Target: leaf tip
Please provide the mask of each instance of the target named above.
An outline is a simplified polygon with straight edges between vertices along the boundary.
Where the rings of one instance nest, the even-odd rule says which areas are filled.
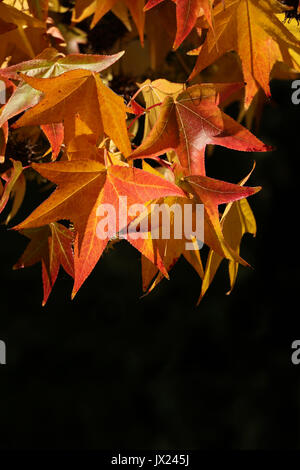
[[[204,296],[204,293],[201,292],[201,293],[196,304],[197,308],[199,306]]]
[[[264,150],[262,150],[266,152],[273,151],[276,149],[274,146],[265,144],[264,146]]]
[[[15,270],[13,271],[24,268],[24,264],[22,263],[16,263],[12,266],[12,270]]]
[[[257,186],[252,189],[254,189],[254,193],[252,194],[255,194],[262,190],[262,186]]]
[[[74,290],[74,288],[71,294],[71,300],[73,300],[77,293],[77,290]]]

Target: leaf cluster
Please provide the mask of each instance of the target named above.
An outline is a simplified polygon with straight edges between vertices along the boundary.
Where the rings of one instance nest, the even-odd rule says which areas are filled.
[[[287,79],[297,77],[300,71],[300,52],[297,22],[284,22],[285,15],[291,20],[291,10],[298,16],[299,2],[292,3],[273,0],[151,0],[145,4],[144,0],[76,0],[75,5],[68,7],[58,0],[0,0],[0,98],[4,97],[0,105],[0,212],[6,225],[22,213],[22,203],[33,174],[52,188],[51,194],[22,221],[12,227],[31,240],[14,268],[27,267],[41,261],[45,305],[61,267],[74,279],[72,298],[91,273],[108,244],[126,238],[141,254],[143,289],[147,294],[164,278],[169,278],[170,270],[183,255],[202,279],[200,300],[208,288],[222,260],[228,261],[231,292],[235,282],[239,265],[249,266],[240,255],[240,245],[244,233],[256,234],[256,222],[247,199],[261,188],[245,185],[254,168],[237,183],[221,181],[206,173],[206,157],[216,145],[242,152],[264,152],[272,150],[251,132],[253,121],[258,119],[263,105],[270,97],[270,82],[272,78]],[[143,238],[134,236],[152,217],[153,203],[162,204],[167,212],[176,206],[183,210],[188,206],[195,226],[198,204],[204,207],[203,239],[197,239],[192,229],[178,240],[174,233],[175,217],[169,213],[171,230],[169,238],[162,237],[162,218],[156,238],[149,229]],[[96,29],[108,14],[115,16],[127,29],[126,35],[116,39],[113,47],[105,53],[88,53],[88,32],[84,28]],[[33,147],[42,139],[46,144],[43,152],[32,152],[30,159],[19,159],[11,150],[11,140],[21,138]],[[127,101],[110,86],[130,67],[136,88]],[[114,208],[117,221],[103,239],[97,235],[100,211],[108,204]],[[184,72],[184,80],[170,80],[172,57],[180,63]],[[240,112],[236,120],[226,112],[226,107],[233,102],[239,102]],[[209,249],[205,265],[200,247],[204,243]],[[130,211],[132,205],[143,205],[144,211]],[[196,55],[192,71],[188,66]],[[128,205],[124,213],[124,197]]]

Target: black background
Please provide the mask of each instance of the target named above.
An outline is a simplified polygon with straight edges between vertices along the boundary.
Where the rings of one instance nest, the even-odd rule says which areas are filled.
[[[265,106],[259,135],[265,143],[276,145],[276,152],[261,154],[246,154],[218,148],[208,162],[208,175],[237,183],[250,169],[255,158],[257,165],[249,184],[263,186],[263,191],[249,200],[259,224],[257,237],[245,236],[242,246],[242,256],[250,262],[255,270],[240,268],[237,284],[232,294],[226,297],[228,282],[225,262],[199,308],[195,307],[200,290],[199,278],[184,260],[179,261],[171,274],[171,281],[164,281],[149,297],[141,298],[140,255],[125,242],[116,245],[103,256],[92,274],[73,301],[69,301],[72,281],[62,272],[46,307],[41,308],[42,290],[40,266],[18,271],[10,270],[26,245],[26,240],[15,232],[0,228],[0,338],[7,344],[7,365],[0,366],[0,448],[5,449],[157,449],[299,449],[300,367],[291,363],[291,343],[300,337],[299,286],[298,170],[299,148],[299,108],[291,103],[291,82],[272,83],[273,102]]]

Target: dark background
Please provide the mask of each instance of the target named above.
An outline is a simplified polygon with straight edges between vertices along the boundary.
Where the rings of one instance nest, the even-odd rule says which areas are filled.
[[[140,256],[126,241],[118,244],[103,256],[92,274],[73,301],[69,301],[72,281],[62,271],[46,307],[41,308],[42,290],[40,266],[18,271],[11,270],[26,245],[26,240],[16,233],[0,226],[0,338],[7,344],[7,365],[0,367],[0,448],[7,449],[216,449],[300,449],[299,413],[300,409],[300,367],[291,363],[291,343],[300,336],[299,287],[299,247],[298,210],[299,108],[291,103],[291,82],[272,82],[273,102],[265,106],[259,134],[265,143],[275,145],[278,150],[264,154],[246,154],[218,148],[208,162],[208,175],[237,183],[249,171],[255,158],[257,165],[249,184],[263,186],[263,191],[249,200],[259,224],[257,237],[244,236],[241,255],[252,264],[254,270],[241,267],[236,287],[230,296],[224,295],[229,288],[225,262],[199,308],[195,306],[200,290],[200,280],[183,258],[172,271],[170,282],[165,281],[149,296],[141,298]]]

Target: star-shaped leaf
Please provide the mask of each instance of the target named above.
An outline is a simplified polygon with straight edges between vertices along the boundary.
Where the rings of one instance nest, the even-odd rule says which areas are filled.
[[[136,150],[131,154],[131,158],[138,158],[156,156],[172,149],[176,151],[181,165],[187,174],[205,174],[204,154],[206,145],[211,144],[220,145],[229,148],[244,151],[267,151],[271,149],[260,141],[249,131],[226,114],[218,107],[218,103],[228,97],[228,93],[237,89],[241,84],[203,84],[190,87],[175,98],[171,97],[166,97],[162,105],[158,120],[148,136]]]
[[[114,165],[107,168],[97,161],[77,160],[69,162],[57,162],[46,164],[32,164],[33,168],[45,177],[59,186],[45,202],[38,207],[24,222],[13,228],[18,229],[37,227],[55,221],[63,219],[71,220],[74,224],[77,234],[75,242],[75,279],[73,295],[75,294],[95,266],[110,238],[126,226],[133,218],[124,207],[124,200],[121,196],[126,197],[128,209],[132,204],[139,203],[143,204],[151,200],[170,195],[179,196],[184,196],[184,192],[177,186],[145,171],[125,166]],[[109,204],[116,212],[117,216],[113,232],[100,238],[96,231],[99,220],[98,209],[103,204]],[[125,211],[125,217],[124,221],[119,214]]]
[[[148,206],[148,213],[132,222],[132,230],[129,230],[127,240],[148,259],[143,259],[143,289],[151,291],[168,272],[182,255],[188,260],[198,273],[200,277],[203,277],[202,265],[199,250],[199,245],[204,243],[209,246],[214,253],[218,254],[218,259],[228,258],[234,267],[239,263],[248,265],[240,256],[236,246],[236,238],[239,238],[239,230],[235,231],[235,227],[231,225],[232,236],[225,239],[219,217],[218,206],[227,202],[232,202],[252,195],[259,191],[260,187],[246,187],[217,180],[203,176],[191,176],[185,178],[187,193],[193,193],[194,197],[179,198],[169,197],[157,201],[157,206]],[[163,213],[161,219],[153,219],[153,212],[158,209]],[[139,233],[144,230],[148,232],[142,236],[135,236],[136,226],[140,227]],[[198,211],[199,204],[203,206],[203,219]],[[153,226],[153,220],[159,221],[159,227]],[[151,172],[158,173],[153,168]]]
[[[63,74],[57,77],[46,79],[31,77],[23,75],[24,80],[31,86],[44,93],[43,99],[34,107],[26,112],[14,125],[14,127],[57,123],[64,122],[65,143],[68,148],[76,138],[75,128],[76,122],[76,117],[80,116],[81,120],[89,131],[90,142],[96,145],[104,133],[111,138],[124,155],[128,156],[131,148],[126,126],[126,108],[122,98],[117,95],[105,85],[97,74],[91,71],[78,69]]]
[[[44,295],[42,305],[45,305],[51,292],[57,278],[59,271],[61,265],[71,277],[74,277],[74,259],[72,246],[74,235],[71,231],[59,223],[52,223],[42,227],[22,230],[19,232],[31,240],[30,241],[23,254],[16,264],[14,265],[14,269],[18,269],[31,266],[39,262],[42,262],[42,275]]]
[[[225,238],[238,255],[239,254],[241,241],[244,234],[249,233],[255,236],[256,234],[256,221],[247,199],[241,199],[227,205],[221,219],[222,230]],[[198,303],[201,301],[212,281],[223,259],[217,252],[210,250],[207,260],[201,288],[201,292]],[[232,291],[236,280],[239,264],[232,260],[229,260],[228,269],[229,269],[230,287],[228,294]],[[244,184],[252,173],[252,171],[241,181],[240,185]]]
[[[22,80],[21,73],[30,77],[45,78],[56,77],[66,72],[78,69],[88,70],[92,72],[101,72],[117,61],[124,53],[123,51],[113,55],[71,54],[67,56],[57,51],[53,48],[47,48],[34,59],[17,64],[0,70],[0,79],[2,77],[21,81],[17,88],[6,105],[0,116],[0,128],[4,122],[25,110],[37,104],[40,100],[42,96],[42,92]]]
[[[294,61],[292,55],[292,51],[300,51],[299,42],[282,22],[277,18],[275,5],[267,0],[226,0],[225,5],[221,1],[214,9],[214,32],[208,31],[204,44],[191,53],[198,55],[195,67],[189,79],[191,79],[227,52],[236,50],[241,60],[246,89],[245,104],[247,108],[261,86],[266,95],[270,96],[269,80],[272,69],[276,62],[283,62],[292,67],[297,66],[298,72],[300,69]]]

